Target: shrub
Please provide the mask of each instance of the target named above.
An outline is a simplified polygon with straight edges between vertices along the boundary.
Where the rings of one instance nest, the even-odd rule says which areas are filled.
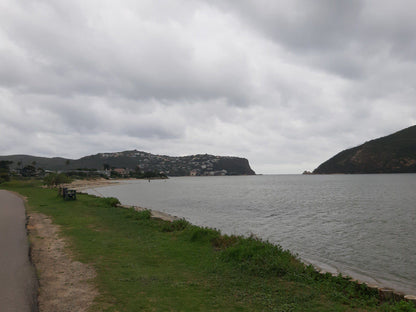
[[[151,217],[151,211],[147,209],[146,209],[142,211],[138,211],[136,215],[137,215],[136,218],[138,220],[149,220]]]
[[[300,262],[288,251],[277,245],[262,241],[260,239],[253,237],[238,239],[236,243],[222,251],[220,257],[224,262],[232,262],[242,270],[251,273],[258,275],[274,274],[278,276],[283,276],[290,272],[299,271],[304,271],[304,265]]]
[[[207,242],[205,241],[211,242],[211,243],[221,235],[219,231],[218,230],[205,227],[191,226],[193,227],[189,227],[191,235],[190,239],[192,242],[203,241]]]
[[[188,221],[183,218],[182,218],[178,220],[173,220],[175,221],[167,223],[162,227],[162,231],[165,232],[183,231],[183,230],[187,228],[190,224]]]
[[[117,198],[113,197],[106,197],[105,199],[104,197],[105,204],[110,207],[115,207],[119,205],[120,203],[120,202]]]
[[[132,208],[128,210],[128,213],[126,217],[129,218],[136,220],[149,220],[151,217],[151,211],[147,209],[141,211],[137,211]]]
[[[397,312],[412,312],[416,311],[416,309],[413,302],[399,301],[401,302],[396,303],[393,305],[388,307],[384,307],[385,312],[386,311]]]
[[[216,248],[220,250],[223,250],[229,247],[233,246],[238,243],[239,239],[239,237],[234,235],[229,236],[227,235],[221,235],[221,236],[214,238],[212,242],[212,245]]]
[[[45,185],[52,187],[56,186],[60,184],[69,183],[71,182],[71,180],[66,174],[62,173],[58,174],[59,173],[49,173],[49,174],[45,176],[43,180]]]
[[[0,161],[0,183],[5,182],[11,181],[10,180],[10,170],[9,166],[13,163],[10,161]]]

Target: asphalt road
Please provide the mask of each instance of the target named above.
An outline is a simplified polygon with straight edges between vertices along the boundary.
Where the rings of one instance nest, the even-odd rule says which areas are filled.
[[[26,227],[26,220],[25,209],[23,200],[11,192],[0,190],[0,312],[24,312],[28,311],[32,312],[37,311],[37,305],[36,301],[37,295],[37,285],[34,268],[29,260],[29,248]]]

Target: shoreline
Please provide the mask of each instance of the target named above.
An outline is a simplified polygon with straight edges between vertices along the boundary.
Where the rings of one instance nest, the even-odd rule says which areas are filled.
[[[112,180],[101,178],[97,179],[81,180],[75,180],[70,183],[62,185],[65,187],[69,187],[68,188],[74,189],[79,192],[81,192],[86,189],[98,187],[102,187],[121,183],[123,183],[119,181],[123,181],[122,179]],[[124,179],[127,180],[132,180],[130,179]]]
[[[380,297],[393,299],[397,298],[401,298],[405,300],[413,302],[416,306],[416,292],[408,291],[403,291],[399,290],[394,287],[383,286],[382,283],[377,281],[373,278],[369,276],[362,275],[362,279],[354,277],[348,274],[342,272],[335,268],[325,264],[326,263],[318,264],[304,259],[300,259],[300,261],[307,265],[311,265],[318,273],[323,274],[329,274],[335,277],[340,276],[348,279],[352,282],[355,282],[360,285],[365,285],[369,288],[375,290],[379,292]],[[368,282],[363,279],[370,279],[374,282]],[[328,269],[322,268],[327,267]],[[355,275],[359,275],[358,273]]]
[[[99,178],[97,179],[79,179],[75,180],[70,183],[64,184],[62,186],[71,188],[81,192],[86,189],[99,187],[103,187],[118,184],[124,184],[128,182],[129,181],[152,180],[162,180],[164,179],[154,178],[146,179],[130,178],[108,179],[103,178]]]
[[[91,259],[102,276],[98,281],[103,282],[100,287],[105,290],[124,289],[111,296],[102,296],[94,303],[101,308],[112,306],[118,310],[128,303],[133,307],[144,304],[149,309],[154,308],[156,302],[162,300],[160,306],[172,305],[179,310],[183,308],[182,296],[178,297],[178,286],[182,287],[184,298],[196,298],[188,306],[202,305],[206,307],[212,307],[212,300],[206,300],[208,294],[214,298],[225,299],[218,303],[222,307],[246,307],[248,311],[255,311],[254,307],[288,306],[297,310],[307,310],[312,307],[317,311],[349,310],[361,307],[369,311],[376,311],[378,306],[384,306],[388,309],[396,310],[400,307],[407,307],[409,311],[415,309],[415,301],[410,297],[405,298],[396,296],[390,291],[381,291],[358,284],[340,276],[334,277],[328,274],[322,276],[311,267],[303,269],[290,261],[284,261],[281,268],[286,268],[285,263],[289,266],[286,271],[275,271],[275,265],[280,266],[280,262],[274,263],[275,257],[291,257],[289,251],[274,247],[269,242],[240,236],[242,244],[236,246],[237,250],[245,250],[249,247],[263,246],[267,252],[258,254],[265,265],[258,268],[257,262],[249,262],[239,270],[235,270],[236,266],[247,263],[237,257],[218,257],[218,251],[224,256],[228,256],[231,250],[226,251],[233,241],[228,235],[223,236],[216,230],[194,226],[188,222],[170,224],[157,220],[151,221],[148,213],[138,213],[125,208],[143,209],[139,207],[126,206],[114,207],[113,202],[94,196],[81,195],[77,203],[63,201],[56,197],[55,191],[51,189],[35,190],[31,184],[29,188],[14,187],[31,200],[31,209],[47,215],[58,224],[71,231],[66,232],[70,241],[76,238],[84,242],[75,249],[83,259]],[[168,284],[164,279],[148,278],[147,267],[160,269],[161,277],[170,276]],[[223,268],[225,273],[231,268],[233,274],[221,274],[217,271],[206,271],[207,266],[211,268]],[[300,269],[303,273],[299,275],[300,281],[291,279],[292,274],[298,275]],[[189,256],[191,252],[201,255],[201,259]],[[305,294],[304,300],[293,301],[301,294]],[[167,292],[170,296],[161,296],[160,288]],[[219,238],[218,242],[209,240],[210,236]],[[129,291],[143,296],[128,296]],[[270,303],[271,293],[278,297]],[[235,299],[235,294],[243,293],[243,297]],[[263,272],[276,272],[273,274],[264,276]],[[53,273],[60,273],[60,269],[54,269]],[[220,291],[211,293],[220,286]],[[167,271],[164,266],[174,268]],[[323,292],[334,295],[323,296]],[[293,287],[286,287],[289,281]],[[228,297],[222,297],[226,291]],[[168,298],[179,298],[173,301]],[[193,293],[188,297],[188,291]],[[197,276],[190,280],[190,276]],[[305,290],[305,281],[308,286]],[[114,250],[107,247],[112,246]]]
[[[416,297],[416,289],[413,287],[405,283],[401,283],[395,279],[390,280],[371,276],[367,272],[359,271],[359,269],[350,267],[345,269],[341,269],[335,266],[321,261],[304,258],[299,258],[302,262],[308,265],[312,265],[316,271],[322,274],[331,274],[332,276],[336,276],[340,275],[343,277],[348,278],[358,283],[367,285],[371,288],[376,289],[387,289],[391,290],[395,293],[399,294],[403,296],[407,295],[411,296]]]
[[[63,187],[67,187],[75,190],[79,192],[82,192],[88,189],[92,189],[96,188],[109,186],[119,184],[125,184],[129,181],[148,180],[154,180],[154,178],[146,179],[129,178],[111,179],[98,178],[98,179],[75,180],[70,183],[64,184],[62,184]]]
[[[128,178],[130,179],[125,179],[109,180],[105,179],[83,180],[76,180],[69,184],[65,185],[65,186],[76,190],[77,192],[86,194],[91,195],[91,194],[86,193],[86,190],[93,190],[98,193],[100,197],[104,197],[99,192],[95,190],[95,188],[104,187],[117,184],[123,184],[127,181],[138,180],[133,178],[134,179]],[[148,210],[151,212],[152,218],[157,218],[166,221],[172,222],[180,219],[179,217],[163,212],[142,207],[138,206],[127,205],[119,204],[118,207],[128,209],[133,209],[136,211],[141,211]]]
[[[409,291],[400,291],[392,287],[383,286],[381,282],[378,282],[373,278],[369,276],[362,276],[372,280],[375,282],[368,282],[344,273],[335,268],[324,263],[318,264],[316,262],[305,259],[299,259],[306,265],[312,265],[316,271],[322,274],[330,274],[333,276],[338,276],[340,275],[345,278],[349,278],[352,282],[356,282],[359,284],[364,284],[370,288],[378,291],[381,297],[401,298],[413,302],[416,306],[416,290],[411,295]],[[128,181],[136,180],[138,179],[128,179],[107,180],[105,179],[91,180],[76,180],[67,186],[75,189],[79,192],[87,194],[85,191],[89,189],[93,190],[96,188],[118,184],[122,184]],[[149,210],[152,214],[152,218],[156,218],[171,222],[182,218],[163,212],[133,205],[125,205],[121,204],[117,207],[128,209],[133,209],[137,211]],[[100,197],[104,197],[100,193],[96,191]],[[330,269],[325,269],[326,266]]]
[[[414,292],[414,295],[407,292],[402,291],[392,288],[377,284],[376,280],[374,283],[373,283],[358,279],[351,276],[347,274],[342,273],[335,268],[333,268],[335,272],[331,272],[330,270],[326,270],[318,265],[311,262],[305,259],[298,259],[306,265],[312,265],[315,270],[319,273],[324,275],[326,274],[330,274],[335,277],[341,276],[348,279],[352,282],[355,282],[360,285],[365,285],[369,288],[378,291],[380,298],[384,298],[386,300],[393,300],[400,299],[413,302],[416,307],[416,292]],[[149,210],[152,214],[151,218],[160,219],[171,222],[182,219],[164,212],[149,209],[138,206],[124,205],[121,204],[117,207],[128,209],[133,209],[136,211],[140,211]],[[328,265],[322,264],[328,267]],[[369,278],[374,279],[370,277]]]

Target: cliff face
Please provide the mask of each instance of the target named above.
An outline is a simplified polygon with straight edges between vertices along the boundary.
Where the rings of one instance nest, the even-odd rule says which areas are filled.
[[[179,157],[175,157],[162,155],[156,155],[140,151],[133,150],[113,153],[102,153],[88,156],[75,160],[60,158],[47,158],[24,155],[0,156],[0,160],[9,160],[13,161],[12,167],[16,168],[18,165],[22,167],[35,162],[35,166],[47,170],[55,170],[66,171],[78,169],[89,169],[102,170],[106,167],[117,168],[124,168],[134,170],[139,167],[142,172],[151,171],[163,172],[168,175],[173,176],[202,175],[254,175],[255,173],[250,167],[248,160],[244,158],[203,154]]]
[[[359,146],[349,149],[343,151],[333,157],[320,165],[313,173],[318,174],[324,174],[343,173],[347,174],[366,173],[416,173],[416,126],[412,126],[388,136],[376,139],[365,143]]]
[[[226,170],[229,176],[230,175],[254,175],[255,173],[250,167],[248,160],[244,158],[232,157],[222,157],[214,164],[213,168],[215,171],[220,170]]]

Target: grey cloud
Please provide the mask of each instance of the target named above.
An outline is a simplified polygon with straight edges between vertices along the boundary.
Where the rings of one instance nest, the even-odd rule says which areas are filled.
[[[93,25],[76,4],[60,7],[52,2],[43,2],[38,5],[14,7],[19,19],[5,14],[1,16],[7,23],[4,33],[8,40],[20,53],[11,59],[2,58],[1,62],[9,64],[8,75],[4,74],[0,78],[4,84],[26,93],[103,96],[114,95],[136,99],[148,99],[152,98],[165,99],[200,99],[227,98],[232,105],[245,105],[251,87],[243,52],[233,54],[223,53],[211,60],[201,61],[198,50],[193,46],[194,36],[199,34],[181,35],[183,25],[177,24],[156,25],[157,18],[148,17],[141,21],[141,10],[128,12],[133,20],[118,24],[112,29],[114,21],[98,20]],[[192,18],[194,12],[190,8],[189,12],[188,20]],[[66,11],[71,12],[69,18],[62,15]],[[32,14],[34,9],[39,14]],[[114,18],[122,17],[115,14]],[[208,37],[205,42],[210,43]]]
[[[240,14],[261,30],[262,32],[278,42],[290,46],[295,49],[311,51],[326,49],[338,49],[343,47],[350,42],[358,30],[357,20],[362,7],[362,1],[333,1],[329,0],[309,1],[300,0],[292,1],[280,1],[278,2],[266,0],[254,1],[244,0],[237,3],[229,1],[221,1],[215,2],[221,7],[228,10],[232,10]]]
[[[237,14],[253,25],[260,33],[298,56],[297,60],[307,65],[314,66],[349,79],[363,79],[366,75],[366,63],[370,62],[380,54],[389,53],[389,57],[399,60],[414,63],[416,54],[416,35],[413,30],[416,26],[416,20],[414,16],[416,5],[411,1],[401,1],[397,2],[368,0],[364,1],[334,1],[330,0],[308,1],[303,0],[274,2],[269,0],[253,1],[246,0],[237,2],[225,1],[217,1],[216,4],[224,10]],[[381,62],[378,66],[384,66]]]

